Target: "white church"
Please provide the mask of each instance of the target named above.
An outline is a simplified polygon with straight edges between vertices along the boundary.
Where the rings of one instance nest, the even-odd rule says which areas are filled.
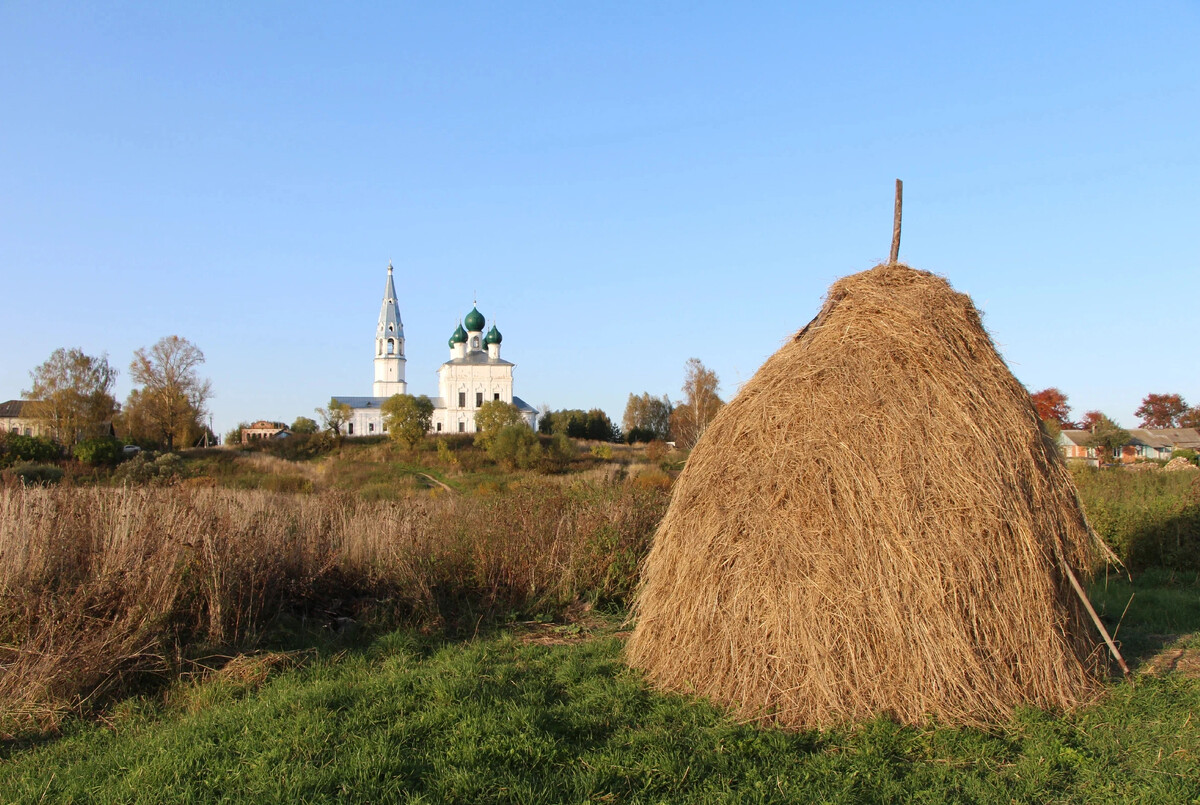
[[[474,306],[449,338],[450,357],[438,370],[438,397],[431,398],[434,408],[430,433],[475,433],[475,411],[487,401],[500,400],[515,405],[531,429],[536,425],[537,410],[513,394],[513,363],[500,358],[502,336],[494,324],[485,334],[486,321]],[[346,435],[361,436],[387,433],[380,406],[392,395],[408,393],[405,375],[404,333],[393,278],[393,267],[389,262],[385,290],[375,338],[374,359],[374,383],[370,397],[335,395],[334,399],[351,407],[351,414],[346,426]]]

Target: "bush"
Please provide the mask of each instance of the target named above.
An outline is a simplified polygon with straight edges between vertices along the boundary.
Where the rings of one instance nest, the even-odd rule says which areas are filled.
[[[556,433],[549,440],[546,446],[545,453],[548,469],[559,471],[565,468],[575,458],[577,449],[573,440],[564,433]]]
[[[1200,480],[1192,473],[1127,472],[1121,469],[1103,470],[1076,466],[1072,471],[1089,522],[1128,568],[1135,571],[1154,566],[1183,570],[1200,570]]]
[[[625,434],[625,440],[628,444],[641,443],[648,443],[656,440],[656,432],[650,429],[640,428],[634,428]]]
[[[114,480],[120,483],[140,484],[167,481],[183,476],[185,471],[184,460],[176,453],[164,453],[155,457],[151,454],[143,452],[124,462],[117,467],[112,476]]]
[[[537,466],[544,455],[537,435],[525,425],[508,425],[491,435],[487,448],[487,453],[490,458],[510,470],[514,468],[529,469]]]
[[[73,452],[76,459],[82,463],[92,466],[115,465],[123,457],[122,445],[118,440],[111,438],[98,438],[81,442],[76,445]]]
[[[611,460],[613,457],[613,449],[611,445],[607,443],[592,445],[590,452],[592,456],[607,461]]]
[[[287,438],[266,440],[258,440],[252,443],[253,449],[257,449],[279,458],[291,461],[299,461],[311,459],[331,452],[337,446],[337,438],[330,432],[326,431],[309,434],[294,435]]]
[[[645,452],[646,458],[652,462],[657,462],[663,459],[667,455],[668,449],[666,444],[663,440],[654,439],[647,444]]]
[[[26,485],[48,485],[55,484],[61,480],[64,474],[63,469],[57,466],[48,464],[20,463],[13,466],[8,472],[22,483]]]
[[[61,456],[62,448],[57,442],[45,437],[34,437],[11,433],[7,433],[0,440],[0,466],[7,466],[21,462],[30,463],[47,462],[56,460]]]

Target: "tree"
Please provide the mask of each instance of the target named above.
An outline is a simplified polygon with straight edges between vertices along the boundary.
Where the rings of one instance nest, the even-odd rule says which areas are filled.
[[[315,411],[321,418],[325,427],[337,436],[341,436],[341,427],[350,419],[351,409],[349,405],[341,402],[335,398],[331,398],[326,408],[316,407]]]
[[[670,421],[673,408],[667,394],[660,398],[652,396],[648,391],[640,395],[630,394],[622,420],[622,425],[629,442],[638,441],[667,440],[670,434]]]
[[[587,438],[587,427],[588,413],[579,409],[564,409],[546,413],[539,425],[539,432],[547,434],[564,434],[571,438]]]
[[[317,433],[320,429],[318,423],[312,419],[304,416],[298,416],[292,424],[290,429],[293,434],[300,435],[309,435]]]
[[[225,446],[236,445],[240,445],[242,441],[242,433],[244,429],[250,427],[249,423],[241,422],[238,425],[226,433],[224,439]]]
[[[37,415],[54,434],[57,440],[68,447],[83,439],[101,437],[105,423],[111,422],[118,407],[111,391],[118,373],[108,362],[106,353],[98,357],[87,356],[78,348],[67,349],[59,348],[43,363],[29,373],[33,382],[31,389],[22,393],[39,403],[35,408]]]
[[[1143,400],[1141,406],[1133,413],[1141,419],[1140,428],[1168,428],[1179,427],[1179,419],[1188,413],[1188,406],[1179,394],[1152,394],[1147,395]]]
[[[418,397],[406,394],[396,394],[384,401],[381,407],[385,426],[392,440],[405,443],[410,449],[423,439],[430,428],[434,411],[433,402],[426,396],[422,395]]]
[[[1045,422],[1055,422],[1059,429],[1073,429],[1075,424],[1070,421],[1070,407],[1067,403],[1067,396],[1057,388],[1052,387],[1030,394],[1031,399],[1037,411],[1039,418]]]
[[[487,448],[493,439],[503,428],[511,426],[525,426],[526,424],[519,410],[515,405],[499,400],[486,401],[475,413],[475,425],[477,433],[475,445]]]
[[[138,408],[133,419],[146,429],[146,435],[172,450],[177,444],[190,445],[193,434],[202,432],[206,403],[212,394],[210,381],[199,377],[197,369],[205,360],[203,353],[187,339],[172,335],[161,339],[148,350],[138,349],[130,366],[131,378],[143,387],[131,393],[126,408]]]
[[[1082,418],[1079,424],[1079,429],[1093,431],[1101,420],[1106,419],[1105,415],[1098,411],[1093,410],[1085,413]]]
[[[683,388],[683,402],[676,406],[671,418],[671,429],[676,441],[681,447],[690,448],[696,444],[721,407],[724,403],[718,395],[719,381],[716,373],[706,368],[698,358],[692,358],[687,361]]]
[[[587,439],[608,442],[615,441],[617,436],[616,428],[603,410],[596,408],[589,410],[586,415],[585,426],[585,435]]]
[[[1106,451],[1100,459],[1116,456],[1119,450],[1130,441],[1130,434],[1105,415],[1099,413],[1099,417],[1092,429],[1092,434],[1085,441],[1085,446]]]
[[[1188,428],[1195,428],[1200,429],[1200,406],[1189,408],[1179,419],[1179,427]]]

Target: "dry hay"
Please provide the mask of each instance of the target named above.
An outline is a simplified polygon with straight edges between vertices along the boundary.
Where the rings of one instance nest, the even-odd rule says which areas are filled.
[[[659,687],[700,694],[730,707],[743,718],[763,718],[793,728],[823,726],[885,714],[910,724],[932,716],[945,723],[982,724],[1005,718],[1020,704],[1066,709],[1095,697],[1104,665],[1096,636],[1062,569],[1065,561],[1080,578],[1097,563],[1099,544],[1087,526],[1072,481],[1055,446],[1042,432],[1028,394],[999,357],[970,300],[938,276],[899,265],[883,265],[836,282],[818,316],[770,358],[715,419],[688,459],[643,569],[627,659]]]

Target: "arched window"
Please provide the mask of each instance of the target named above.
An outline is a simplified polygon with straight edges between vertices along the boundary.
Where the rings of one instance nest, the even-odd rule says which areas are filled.
[[[387,341],[387,354],[390,355],[394,354],[395,348],[395,343],[394,339],[389,338]]]

